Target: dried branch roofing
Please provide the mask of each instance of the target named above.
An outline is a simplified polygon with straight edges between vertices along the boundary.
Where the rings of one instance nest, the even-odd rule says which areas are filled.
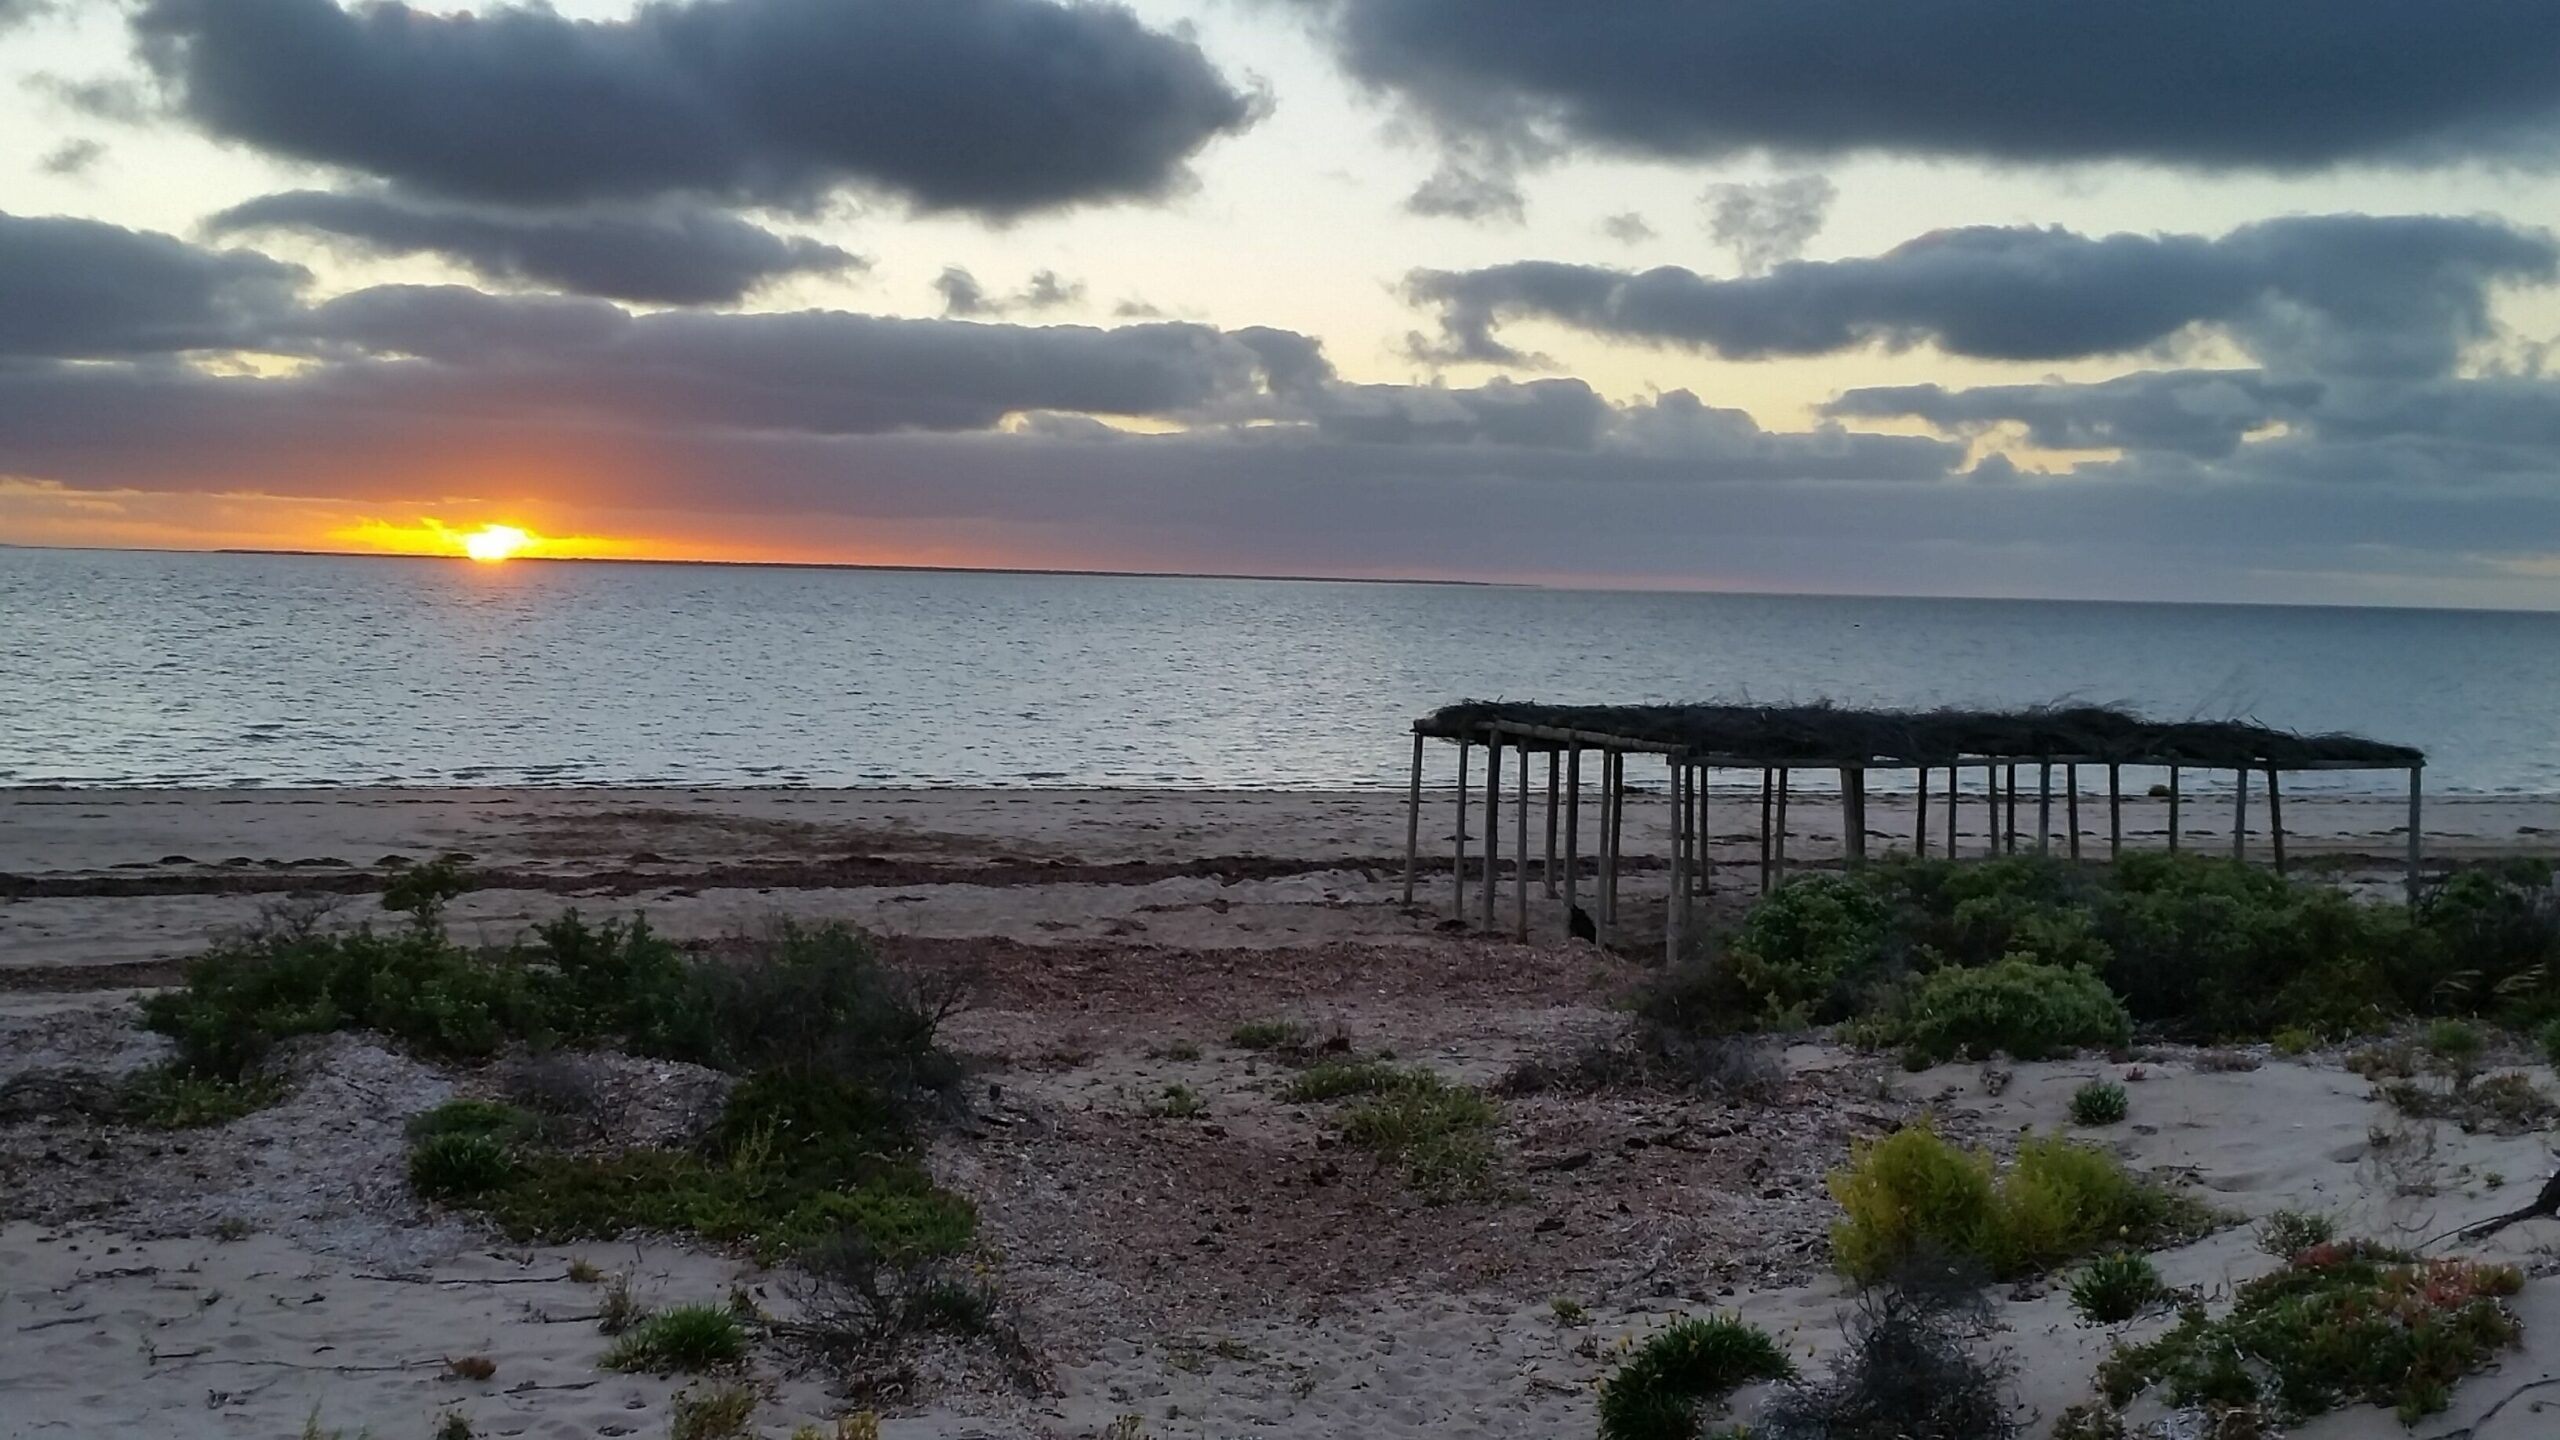
[[[2095,706],[2041,707],[2006,711],[1960,710],[1903,711],[1856,709],[1826,704],[1787,706],[1713,705],[1561,706],[1519,702],[1464,701],[1415,721],[1415,732],[1433,738],[1483,740],[1486,725],[1528,726],[1679,748],[1689,756],[1757,765],[1858,765],[1886,768],[1996,759],[2176,764],[2215,768],[2408,767],[2424,764],[2422,750],[2343,734],[2304,735],[2241,721],[2154,722],[2122,710]],[[1511,737],[1508,742],[1545,750],[1559,747],[1561,740]]]

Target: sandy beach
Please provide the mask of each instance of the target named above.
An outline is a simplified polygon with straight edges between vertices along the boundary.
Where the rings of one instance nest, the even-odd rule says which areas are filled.
[[[2196,1051],[1914,1072],[1827,1043],[1789,1046],[1777,1096],[1761,1102],[1632,1088],[1521,1095],[1501,1107],[1502,1199],[1431,1206],[1333,1140],[1327,1113],[1284,1096],[1285,1067],[1229,1042],[1234,1026],[1272,1017],[1477,1085],[1610,1030],[1646,959],[1572,942],[1534,882],[1531,944],[1446,926],[1451,796],[1434,794],[1423,820],[1423,904],[1403,906],[1403,797],[1379,794],[1014,791],[346,791],[0,792],[0,1077],[129,1074],[166,1045],[133,1024],[132,996],[176,980],[180,961],[277,902],[336,903],[358,919],[399,864],[458,854],[483,878],[449,912],[456,935],[500,941],[561,910],[643,914],[676,937],[729,935],[785,915],[855,921],[902,967],[971,975],[972,1003],[949,1027],[983,1099],[933,1142],[933,1173],[979,1206],[992,1276],[1033,1357],[1026,1376],[955,1349],[925,1355],[915,1392],[883,1407],[891,1438],[1589,1435],[1593,1392],[1621,1346],[1683,1315],[1730,1308],[1780,1334],[1809,1367],[1837,1347],[1851,1292],[1829,1269],[1826,1177],[1851,1146],[1926,1113],[1947,1135],[1999,1151],[2062,1123],[2075,1084],[2113,1077],[2133,1095],[2133,1122],[2091,1138],[2244,1220],[2290,1206],[2332,1211],[2353,1231],[2409,1243],[2517,1205],[2554,1166],[2546,1135],[2441,1132],[2417,1175],[2377,1147],[2395,1116],[2334,1052]],[[665,1435],[680,1381],[602,1371],[592,1265],[668,1302],[744,1293],[787,1309],[781,1275],[719,1248],[661,1240],[522,1246],[407,1192],[401,1122],[482,1082],[350,1033],[298,1043],[284,1103],[207,1130],[152,1132],[23,1107],[0,1119],[0,1435],[288,1436],[303,1428],[423,1436],[450,1410],[488,1436]],[[2316,1440],[2400,1435],[2508,1440],[2551,1433],[2560,1389],[2560,1222],[2534,1220],[2467,1252],[2523,1264],[2525,1345],[2410,1433],[2385,1411],[2354,1406],[2300,1428]],[[2052,1282],[1997,1290],[1995,1345],[2011,1357],[2027,1436],[2082,1398],[2110,1341],[2166,1323],[2087,1327]],[[2303,865],[2393,882],[2404,802],[2289,800],[2288,843]],[[2431,801],[2427,853],[2445,859],[2553,851],[2560,807],[2541,800]],[[777,1436],[851,1411],[824,1374],[758,1357],[756,1433]],[[2272,1265],[2239,1224],[2156,1257],[2170,1282],[2216,1292]],[[1715,830],[1719,914],[1747,905],[1756,844],[1738,802]],[[1662,892],[1659,795],[1630,804],[1631,913]],[[1790,814],[1790,852],[1816,866],[1838,856],[1837,813],[1811,802]],[[2158,846],[2166,816],[2147,799],[2128,810],[2128,842]],[[2228,845],[2227,812],[2190,808],[2195,846]],[[1907,845],[1910,811],[1876,800],[1869,826]],[[1174,1119],[1150,1104],[1178,1085],[1201,1112]],[[2083,809],[2084,847],[2103,850],[2102,813]]]

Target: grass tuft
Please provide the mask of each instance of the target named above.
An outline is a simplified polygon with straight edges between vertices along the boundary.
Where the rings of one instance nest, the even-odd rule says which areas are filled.
[[[2129,1321],[2163,1303],[2170,1293],[2150,1260],[2140,1255],[2118,1252],[2093,1259],[2074,1279],[2068,1292],[2074,1309],[2084,1320],[2094,1324],[2116,1324]]]
[[[1795,1369],[1773,1337],[1732,1315],[1681,1320],[1648,1338],[1600,1387],[1598,1433],[1601,1440],[1694,1440],[1700,1434],[1704,1412],[1747,1383],[1792,1378]]]
[[[600,1362],[609,1370],[700,1373],[740,1363],[747,1352],[747,1327],[727,1307],[710,1304],[692,1304],[677,1307],[646,1318],[624,1332]]]
[[[2111,1082],[2093,1080],[2078,1087],[2071,1097],[2070,1110],[2073,1123],[2085,1127],[2102,1127],[2120,1123],[2129,1114],[2129,1094],[2123,1085]]]

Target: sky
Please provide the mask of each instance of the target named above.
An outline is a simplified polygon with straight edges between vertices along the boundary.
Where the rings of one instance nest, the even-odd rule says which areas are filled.
[[[2096,7],[2031,0],[1149,0],[1125,7],[1030,0],[679,0],[425,7],[308,0],[0,0],[0,544],[459,551],[480,526],[516,526],[534,554],[1471,579],[1653,588],[2560,608],[2560,100],[2560,8],[2490,0],[2157,0]]]

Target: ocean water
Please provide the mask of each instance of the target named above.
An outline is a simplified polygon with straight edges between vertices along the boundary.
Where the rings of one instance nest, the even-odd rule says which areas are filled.
[[[1466,696],[1577,702],[1712,699],[1890,704],[2122,703],[2160,717],[2243,717],[2290,728],[2351,730],[2426,748],[2431,792],[2560,794],[2560,614],[1664,594],[1421,585],[567,563],[0,550],[0,785],[708,784],[1370,787],[1402,784],[1412,716]],[[2303,776],[2293,789],[2396,789],[2396,777]]]

